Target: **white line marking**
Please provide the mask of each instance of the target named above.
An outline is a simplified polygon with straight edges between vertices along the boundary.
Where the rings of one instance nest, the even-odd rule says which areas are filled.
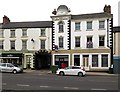
[[[76,89],[77,90],[79,88],[73,87],[63,87],[66,89]]]
[[[90,90],[108,90],[106,89],[101,89],[93,88]]]
[[[2,83],[2,85],[8,85],[6,83]]]
[[[27,87],[31,85],[19,84],[17,84],[17,86],[23,86]]]
[[[41,87],[48,88],[50,86],[39,86]]]

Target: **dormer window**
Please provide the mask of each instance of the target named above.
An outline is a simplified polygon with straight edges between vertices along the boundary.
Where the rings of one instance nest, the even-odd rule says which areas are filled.
[[[64,32],[64,24],[61,20],[58,24],[59,28],[59,32]]]

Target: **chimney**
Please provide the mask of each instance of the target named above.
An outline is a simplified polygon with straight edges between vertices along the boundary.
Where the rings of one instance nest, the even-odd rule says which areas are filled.
[[[3,20],[3,24],[6,24],[10,22],[10,19],[5,15],[4,14]]]
[[[103,11],[107,13],[111,14],[111,6],[109,5],[105,5]]]

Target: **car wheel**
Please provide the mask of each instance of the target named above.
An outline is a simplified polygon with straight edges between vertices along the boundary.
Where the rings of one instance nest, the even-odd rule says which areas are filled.
[[[15,70],[13,70],[13,73],[16,74],[18,72]]]
[[[80,73],[79,71],[78,76],[83,77],[83,73],[81,71]]]
[[[65,73],[61,71],[59,74],[59,75],[63,76],[64,74]]]

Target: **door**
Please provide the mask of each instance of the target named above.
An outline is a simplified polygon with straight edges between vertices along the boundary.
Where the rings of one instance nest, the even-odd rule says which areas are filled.
[[[89,70],[89,56],[87,55],[83,55],[83,65],[85,69],[85,70]]]

